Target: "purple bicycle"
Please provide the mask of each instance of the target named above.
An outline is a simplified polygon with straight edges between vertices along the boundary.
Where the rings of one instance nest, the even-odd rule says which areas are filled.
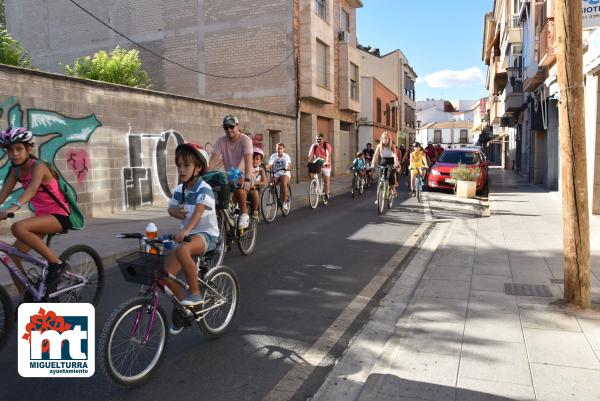
[[[45,259],[32,256],[0,240],[0,264],[5,265],[13,276],[22,284],[26,291],[23,298],[23,302],[54,302],[71,303],[76,302],[97,304],[101,296],[104,284],[104,272],[102,260],[94,249],[86,245],[75,245],[68,248],[60,255],[60,259],[68,264],[68,268],[63,274],[58,283],[50,287],[46,287],[46,279],[48,272],[48,263]],[[4,346],[12,329],[15,317],[11,298],[6,290],[0,285],[0,350]],[[15,256],[21,258],[22,272],[15,264],[10,256]],[[51,240],[56,234],[47,235],[46,245],[50,247]],[[13,219],[14,213],[9,213],[8,217]]]
[[[219,265],[215,266],[211,261],[220,259],[216,253],[225,251],[220,246],[197,259],[199,285],[203,299],[202,303],[195,307],[184,307],[164,283],[167,274],[163,270],[165,259],[164,251],[174,247],[173,236],[168,236],[157,239],[148,239],[139,233],[119,234],[119,238],[137,238],[141,249],[117,260],[120,269],[126,281],[142,284],[139,296],[129,300],[119,306],[106,321],[100,336],[98,351],[99,363],[105,373],[114,384],[123,387],[135,387],[147,381],[162,362],[168,343],[168,320],[166,312],[159,302],[161,292],[167,294],[174,306],[171,317],[178,327],[187,327],[196,322],[205,335],[215,337],[224,334],[230,326],[236,312],[239,300],[239,288],[237,276],[231,268]],[[168,277],[180,286],[187,289],[188,284],[169,273]],[[153,248],[155,252],[145,252]]]

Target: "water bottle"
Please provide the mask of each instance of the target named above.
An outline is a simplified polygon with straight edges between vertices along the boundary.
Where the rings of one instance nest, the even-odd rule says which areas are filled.
[[[153,223],[149,223],[146,228],[146,238],[150,240],[159,238],[158,237],[158,231],[157,226]],[[146,248],[146,252],[150,254],[159,254],[159,251],[154,247],[149,246],[151,245],[147,245]]]

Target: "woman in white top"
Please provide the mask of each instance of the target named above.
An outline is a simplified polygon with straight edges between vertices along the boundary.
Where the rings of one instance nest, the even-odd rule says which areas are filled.
[[[283,209],[289,210],[288,186],[291,175],[291,159],[289,155],[285,153],[285,145],[282,143],[278,143],[276,148],[277,152],[271,155],[266,167],[267,171],[272,171],[274,175],[275,185],[280,185],[280,193],[282,194],[283,204]]]
[[[372,166],[393,166],[387,170],[387,175],[394,197],[396,194],[395,188],[396,184],[395,179],[396,174],[394,169],[399,166],[399,161],[397,156],[396,147],[391,140],[389,133],[386,131],[381,134],[380,142],[376,148],[372,161]]]

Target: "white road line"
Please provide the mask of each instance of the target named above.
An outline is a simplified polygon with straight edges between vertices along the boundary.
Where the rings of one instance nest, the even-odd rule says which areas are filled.
[[[306,362],[295,365],[264,398],[265,401],[274,401],[289,400],[297,391],[313,372],[323,361],[329,352],[354,321],[397,268],[410,251],[418,242],[430,225],[429,223],[423,223],[417,229],[403,244],[397,252],[393,255],[373,278],[362,290],[315,343],[301,357]]]

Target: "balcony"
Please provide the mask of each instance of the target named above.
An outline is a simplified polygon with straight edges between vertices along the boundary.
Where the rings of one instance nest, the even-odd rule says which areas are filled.
[[[507,83],[502,94],[501,99],[504,103],[505,114],[509,114],[520,112],[523,101],[523,80],[520,75],[520,68],[516,67],[511,67],[507,69],[508,77]]]
[[[540,34],[540,42],[539,65],[542,67],[547,67],[552,66],[555,62],[556,58],[555,49],[555,29],[554,18],[548,18],[545,23]]]

